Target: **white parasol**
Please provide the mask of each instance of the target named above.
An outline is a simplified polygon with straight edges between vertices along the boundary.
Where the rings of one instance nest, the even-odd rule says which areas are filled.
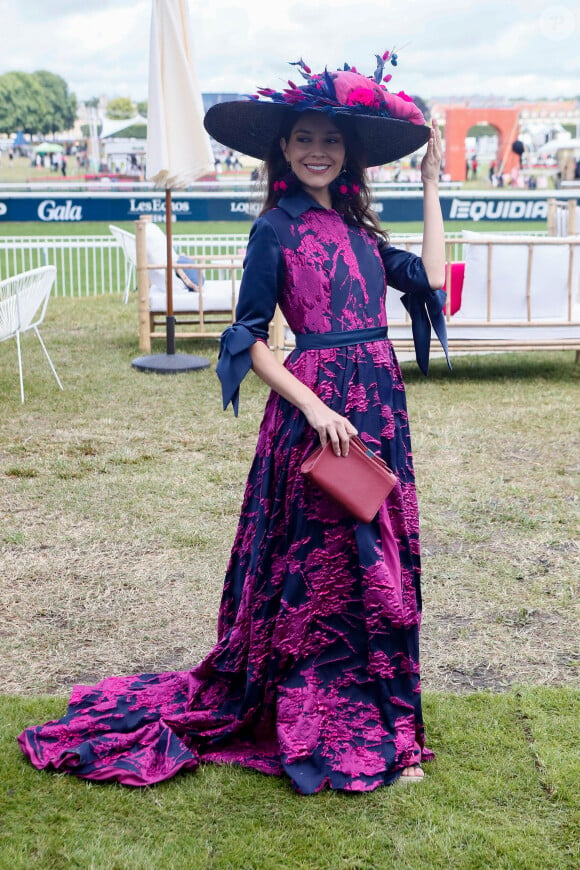
[[[171,190],[185,188],[197,179],[213,170],[214,162],[208,135],[203,126],[203,104],[194,68],[192,35],[187,0],[153,0],[150,39],[147,152],[147,178],[166,191],[167,264],[173,260]],[[149,371],[182,371],[203,366],[179,365],[175,351],[175,321],[173,309],[173,291],[172,268],[167,268],[167,355],[157,355],[151,366],[141,363],[145,359],[151,361],[154,357],[140,358],[136,367]],[[187,357],[191,359],[204,360],[200,357]],[[158,359],[172,355],[173,359]],[[210,362],[204,361],[204,368]]]
[[[186,187],[201,176],[212,171],[214,163],[208,135],[203,126],[203,104],[194,68],[192,37],[187,0],[153,0],[150,47],[148,109],[147,178],[153,180],[157,186],[169,189],[177,189]]]

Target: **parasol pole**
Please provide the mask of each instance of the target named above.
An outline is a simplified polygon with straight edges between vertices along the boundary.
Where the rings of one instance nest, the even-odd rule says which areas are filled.
[[[133,360],[132,366],[142,371],[172,374],[206,368],[211,364],[207,358],[175,352],[175,317],[173,291],[174,287],[173,275],[174,263],[172,236],[172,188],[184,187],[211,164],[211,148],[202,121],[202,101],[193,67],[191,33],[187,0],[153,0],[149,60],[149,101],[147,155],[148,176],[161,188],[165,190],[166,264],[166,353],[153,354]]]
[[[167,265],[166,276],[166,351],[168,355],[175,355],[175,319],[173,305],[173,256],[172,233],[172,206],[171,189],[167,186],[165,195],[166,217],[166,261]]]
[[[174,374],[204,369],[210,367],[210,360],[204,357],[188,354],[176,353],[175,346],[175,319],[173,303],[173,255],[172,232],[172,202],[171,189],[166,186],[165,192],[166,224],[166,354],[154,354],[140,357],[132,361],[132,367],[143,372],[162,374]]]

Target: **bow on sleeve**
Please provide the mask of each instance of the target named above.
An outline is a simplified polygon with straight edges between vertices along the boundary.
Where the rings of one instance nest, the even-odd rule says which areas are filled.
[[[446,324],[443,311],[447,294],[442,290],[434,290],[430,287],[425,269],[420,257],[413,253],[398,249],[389,245],[380,245],[379,249],[385,270],[388,284],[403,293],[401,301],[411,317],[412,330],[416,359],[422,373],[428,375],[431,334],[431,327],[435,332],[444,351],[448,367],[452,368],[449,357]]]
[[[236,321],[223,332],[220,342],[220,352],[216,372],[221,382],[224,411],[231,400],[235,416],[238,416],[240,384],[252,366],[250,348],[258,340],[267,341],[269,324],[274,314],[283,269],[281,249],[274,229],[266,219],[260,217],[253,226],[249,237],[236,313]]]
[[[239,398],[240,385],[252,366],[251,358],[249,349],[257,339],[247,327],[240,323],[236,323],[228,327],[221,335],[219,359],[216,368],[216,372],[221,382],[223,405],[225,411],[231,400],[235,417],[238,416]]]
[[[401,301],[411,317],[412,330],[416,359],[422,373],[428,375],[431,337],[431,326],[435,332],[444,351],[448,367],[451,368],[448,350],[447,334],[445,318],[443,312],[446,300],[446,293],[442,290],[431,290],[423,292],[406,293],[401,297]]]

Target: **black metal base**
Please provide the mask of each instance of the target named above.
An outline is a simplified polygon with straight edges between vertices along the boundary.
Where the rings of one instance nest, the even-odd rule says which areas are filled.
[[[175,374],[208,368],[211,364],[209,359],[202,357],[186,354],[173,353],[175,354],[157,354],[140,357],[132,361],[131,366],[141,371],[162,374]]]

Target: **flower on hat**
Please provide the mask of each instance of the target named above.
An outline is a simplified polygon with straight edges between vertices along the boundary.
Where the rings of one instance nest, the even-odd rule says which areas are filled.
[[[380,103],[373,92],[368,88],[356,88],[349,94],[345,101],[345,105],[351,105],[349,106],[360,105],[378,108]]]

